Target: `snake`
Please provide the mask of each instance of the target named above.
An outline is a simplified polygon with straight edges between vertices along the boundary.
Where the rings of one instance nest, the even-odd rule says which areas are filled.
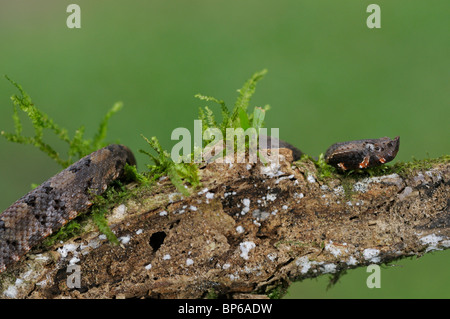
[[[4,271],[9,266],[16,262],[27,252],[48,236],[76,217],[80,213],[86,211],[92,205],[94,197],[103,193],[109,184],[123,174],[125,165],[136,165],[136,160],[131,150],[123,145],[113,144],[96,151],[84,157],[40,185],[18,200],[5,210],[0,216],[0,272]]]
[[[56,231],[83,212],[87,211],[92,204],[95,195],[101,195],[112,182],[122,176],[126,165],[136,165],[136,159],[131,150],[126,146],[117,144],[111,144],[92,153],[82,158],[46,181],[22,197],[0,214],[0,273],[6,270],[45,238]],[[361,169],[378,166],[388,162],[395,158],[399,148],[399,137],[392,139],[385,137],[377,139],[368,139],[336,143],[330,146],[325,153],[325,161],[340,170]],[[265,136],[268,149],[278,144],[278,148],[287,148],[292,151],[294,160],[299,160],[304,153],[294,146],[280,139]]]

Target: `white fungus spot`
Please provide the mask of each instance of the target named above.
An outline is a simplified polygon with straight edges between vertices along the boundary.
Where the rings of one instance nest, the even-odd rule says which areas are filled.
[[[254,224],[259,227],[261,226],[261,222],[260,224],[257,220],[253,220],[253,224]]]
[[[335,273],[336,271],[336,265],[331,263],[327,264],[326,264],[322,266],[323,273]]]
[[[129,235],[125,236],[123,236],[119,238],[119,240],[122,244],[126,245],[124,244],[128,244],[131,239],[131,236]]]
[[[376,263],[380,261],[380,257],[378,256],[380,252],[378,249],[368,248],[363,251],[363,256],[365,260],[368,260],[374,263]]]
[[[175,201],[180,199],[183,198],[182,194],[177,192],[169,194],[168,199],[169,199],[169,203],[171,203],[175,202]]]
[[[407,197],[413,193],[413,189],[409,186],[405,187],[403,191],[399,194],[398,195],[398,196],[400,200],[404,200]]]
[[[260,170],[261,174],[263,174],[271,178],[280,176],[284,174],[280,169],[281,165],[275,161],[276,162],[272,162],[268,165],[262,166]]]
[[[316,181],[313,175],[309,174],[307,177],[307,181],[310,183],[315,183]]]
[[[191,266],[193,263],[194,265],[194,263],[193,259],[189,258],[186,259],[186,264],[187,266]]]
[[[152,267],[151,263],[149,264],[148,264],[144,267],[146,270],[150,270]]]
[[[270,215],[270,213],[269,212],[261,211],[258,209],[257,209],[252,212],[252,216],[258,221],[263,221],[267,219]]]
[[[123,204],[122,204],[117,207],[113,209],[113,214],[114,218],[123,218],[127,211],[127,207]]]
[[[439,249],[438,246],[439,242],[443,240],[443,237],[439,236],[436,236],[435,234],[431,234],[420,238],[420,241],[424,244],[429,246],[426,248],[426,252],[433,250],[437,250]]]
[[[303,198],[304,196],[304,194],[302,193],[294,193],[293,197],[299,199]]]
[[[325,250],[326,250],[331,253],[334,257],[337,257],[341,255],[342,253],[342,251],[334,245],[332,241],[329,242],[329,243],[325,245]]]
[[[350,256],[347,262],[345,262],[349,265],[354,266],[352,265],[357,265],[357,263],[358,263],[356,258],[354,256]]]
[[[57,249],[58,252],[60,253],[61,257],[65,258],[67,257],[69,252],[74,252],[78,247],[78,245],[72,244],[67,244],[62,247]]]
[[[366,182],[356,182],[353,187],[353,190],[356,192],[363,193],[367,192],[368,188],[368,183]]]
[[[317,264],[317,262],[310,262],[308,257],[306,256],[302,256],[304,257],[297,258],[296,262],[296,266],[301,267],[301,272],[302,274],[306,274],[310,269],[312,265]]]
[[[38,254],[37,256],[36,254],[35,260],[39,260],[46,261],[50,258],[49,257],[42,254]]]
[[[161,216],[166,216],[168,214],[167,211],[163,210],[165,211],[162,211],[158,214]]]
[[[275,253],[269,253],[268,255],[267,253],[267,258],[271,261],[273,262],[277,257],[277,254]]]
[[[240,226],[240,225],[236,227],[236,232],[239,233],[239,234],[244,232],[244,230],[243,226]]]
[[[240,257],[245,258],[243,259],[248,260],[249,258],[248,254],[250,250],[255,248],[256,246],[254,242],[250,241],[246,241],[241,243],[240,244],[240,248],[241,252]]]
[[[170,260],[171,258],[170,254],[166,254],[163,256],[163,260]]]
[[[6,297],[12,298],[16,298],[17,294],[17,289],[14,285],[10,285],[3,293]]]
[[[236,275],[236,276],[232,274],[229,274],[229,278],[232,280],[236,280],[240,277]]]

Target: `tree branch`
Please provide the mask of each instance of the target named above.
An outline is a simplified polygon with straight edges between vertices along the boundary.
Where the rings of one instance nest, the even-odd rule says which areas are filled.
[[[384,263],[406,256],[419,256],[431,250],[448,248],[450,244],[450,219],[449,206],[450,162],[435,164],[428,170],[417,170],[406,177],[393,174],[385,176],[360,179],[337,177],[320,181],[314,163],[307,161],[293,164],[291,150],[280,149],[280,165],[246,164],[209,164],[199,169],[203,188],[187,198],[181,197],[167,179],[123,205],[115,208],[107,220],[122,243],[119,247],[110,243],[90,224],[82,235],[44,251],[35,249],[5,273],[0,274],[0,297],[29,298],[114,298],[137,297],[168,298],[244,297],[248,294],[267,294],[274,288],[287,286],[291,281],[366,265]],[[68,264],[80,265],[80,288],[69,288],[67,278],[75,273],[67,273]]]

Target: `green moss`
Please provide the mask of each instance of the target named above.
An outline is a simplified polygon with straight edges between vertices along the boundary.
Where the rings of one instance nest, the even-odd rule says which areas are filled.
[[[212,102],[219,104],[221,109],[222,121],[219,123],[216,119],[213,111],[207,105],[203,108],[199,108],[199,118],[202,122],[202,134],[208,129],[216,128],[219,129],[224,137],[227,137],[226,130],[228,128],[241,128],[245,131],[249,128],[255,128],[258,135],[260,130],[264,125],[265,112],[270,109],[269,105],[262,107],[254,107],[253,112],[248,112],[251,98],[255,92],[257,83],[266,75],[267,71],[265,68],[264,70],[257,72],[248,80],[244,84],[241,89],[238,90],[238,96],[231,112],[224,101],[213,97],[200,94],[194,96],[203,101]],[[205,140],[206,145],[213,140]],[[246,147],[248,150],[248,143],[246,140]]]
[[[108,145],[104,141],[106,135],[108,123],[111,116],[119,111],[122,107],[122,103],[118,102],[109,110],[101,122],[95,135],[92,139],[85,139],[83,136],[86,127],[82,126],[74,132],[73,137],[70,139],[67,129],[61,127],[53,121],[50,117],[35,106],[30,97],[23,89],[22,86],[15,82],[6,75],[6,79],[18,89],[20,95],[14,95],[10,98],[13,102],[13,118],[15,133],[8,133],[1,130],[0,135],[12,142],[22,144],[28,144],[34,146],[46,154],[64,168],[68,167],[75,161],[85,156],[102,147]],[[50,145],[44,142],[44,132],[49,131],[56,135],[59,139],[68,145],[68,149],[66,158],[62,157],[58,151]],[[19,114],[19,110],[24,112],[31,122],[34,130],[34,136],[27,136],[23,135],[22,125]]]
[[[262,79],[267,72],[267,69],[254,74],[249,80],[245,82],[242,88],[238,90],[239,94],[235,104],[233,110],[229,110],[224,101],[213,97],[200,94],[194,95],[201,100],[219,104],[221,109],[222,121],[219,123],[216,119],[213,111],[207,106],[199,109],[199,118],[202,123],[202,135],[208,129],[219,129],[226,138],[226,128],[241,128],[245,130],[251,127],[255,128],[257,133],[263,125],[265,115],[265,111],[269,109],[268,105],[264,109],[257,107],[254,108],[253,113],[249,114],[247,112],[251,98],[255,91],[257,82]],[[154,181],[162,176],[168,176],[173,184],[179,192],[186,196],[189,196],[189,192],[184,183],[190,184],[194,189],[201,184],[198,175],[198,167],[195,163],[190,163],[194,155],[193,153],[188,156],[189,161],[184,161],[177,163],[172,160],[170,155],[167,151],[163,150],[156,136],[149,139],[142,136],[148,144],[155,155],[148,151],[144,150],[138,150],[148,156],[153,164],[147,164],[149,179]],[[205,143],[208,144],[213,140],[206,140]],[[248,149],[248,142],[246,141],[246,146]],[[224,154],[216,154],[217,157]]]
[[[150,180],[154,181],[158,179],[162,176],[168,176],[173,184],[179,192],[186,196],[190,195],[188,190],[185,187],[184,182],[188,182],[194,188],[198,187],[200,184],[197,165],[193,163],[177,163],[172,160],[169,153],[167,151],[163,150],[157,138],[154,137],[150,140],[143,136],[142,136],[153,150],[158,154],[156,156],[149,152],[142,150],[140,152],[148,155],[154,164],[147,164],[149,171]]]
[[[351,177],[348,176],[346,177],[341,178],[341,184],[343,188],[344,192],[344,198],[347,200],[351,200],[352,197],[355,192],[353,189],[353,186],[355,182],[355,179]]]
[[[266,292],[266,295],[271,299],[281,299],[286,293],[288,287],[285,287],[285,286],[281,284],[277,286],[270,289]]]
[[[61,228],[55,233],[48,237],[43,241],[42,245],[48,247],[53,245],[58,242],[63,242],[71,238],[78,236],[82,233],[82,223],[84,224],[85,223],[85,219],[81,218],[77,218],[77,219],[70,222]]]
[[[214,288],[210,288],[212,289],[209,289],[207,293],[205,298],[208,299],[218,299],[219,297],[218,293],[216,292]]]
[[[418,170],[427,170],[431,169],[435,165],[441,163],[450,163],[450,155],[444,155],[437,158],[429,158],[418,160],[414,158],[409,162],[399,162],[391,166],[390,170],[385,173],[389,174],[396,173],[402,177],[406,177],[411,175]]]
[[[317,170],[317,176],[319,180],[325,180],[325,179],[333,177],[336,173],[336,169],[332,166],[327,164],[325,160],[324,155],[322,152],[319,156],[318,160],[313,160],[314,163]]]
[[[435,165],[441,163],[450,163],[450,155],[444,155],[437,158],[429,158],[418,160],[413,157],[411,161],[407,162],[398,162],[392,165],[383,165],[362,170],[349,171],[343,175],[359,178],[388,175],[396,173],[402,177],[406,177],[411,175],[420,170],[427,170],[431,169]]]

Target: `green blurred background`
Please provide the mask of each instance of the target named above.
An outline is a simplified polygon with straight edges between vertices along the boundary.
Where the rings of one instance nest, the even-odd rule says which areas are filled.
[[[381,29],[368,29],[366,7],[374,1],[299,1],[245,1],[167,0],[99,1],[0,0],[0,75],[6,74],[21,84],[40,108],[71,132],[85,124],[87,136],[92,136],[106,111],[117,101],[124,101],[125,108],[111,119],[108,140],[122,142],[135,151],[147,147],[140,135],[157,136],[165,148],[170,150],[174,144],[169,137],[175,127],[193,128],[193,121],[202,102],[193,97],[197,92],[223,99],[230,105],[234,103],[237,89],[256,71],[267,68],[270,73],[259,83],[252,105],[272,105],[266,121],[266,127],[280,127],[280,136],[315,157],[336,141],[401,135],[401,149],[396,159],[406,161],[415,158],[435,157],[449,153],[450,59],[450,2],[446,0],[434,1],[413,0],[377,1],[381,8]],[[396,263],[397,267],[383,267],[381,289],[368,289],[365,284],[368,275],[363,268],[350,271],[333,287],[327,290],[328,276],[296,283],[289,290],[286,298],[446,298],[450,298],[449,250],[429,254],[418,260],[403,260]],[[59,167],[31,146],[15,145],[0,138],[0,212],[31,189],[29,184],[42,182],[57,172]],[[0,77],[0,130],[13,132],[11,95],[18,92],[6,79]],[[68,29],[66,7],[74,2],[81,6],[81,29]],[[147,161],[142,154],[137,154],[141,169]],[[26,132],[32,133],[29,125],[25,125]]]

